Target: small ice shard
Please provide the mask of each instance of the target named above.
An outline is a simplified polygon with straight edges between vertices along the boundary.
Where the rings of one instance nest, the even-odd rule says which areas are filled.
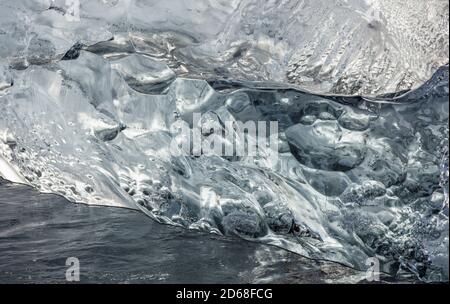
[[[13,84],[13,79],[11,74],[7,68],[2,64],[0,62],[0,91],[1,91],[12,86]]]
[[[78,58],[80,54],[80,50],[83,48],[83,44],[78,42],[72,46],[66,53],[62,58],[61,60],[71,60],[76,59]]]
[[[361,134],[351,134],[347,131],[339,126],[336,121],[317,121],[312,125],[308,125],[298,124],[287,129],[286,136],[290,144],[294,154],[300,162],[312,168],[324,170],[339,171],[346,171],[354,168],[362,162],[365,156],[366,149],[364,136]]]
[[[123,58],[112,61],[111,67],[119,72],[131,88],[143,93],[148,93],[157,92],[157,87],[160,88],[159,91],[167,87],[175,78],[175,73],[163,63],[144,55],[138,54],[132,54]]]
[[[15,147],[17,143],[12,133],[7,130],[1,133],[0,134],[0,140],[5,144],[11,148]]]
[[[28,184],[28,183],[24,177],[15,169],[3,158],[1,154],[0,155],[0,178],[4,177],[3,178],[12,182],[17,183]]]

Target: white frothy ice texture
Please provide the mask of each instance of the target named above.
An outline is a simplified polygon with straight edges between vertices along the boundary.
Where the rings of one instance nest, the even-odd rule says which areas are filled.
[[[448,0],[412,1],[390,0],[377,1],[367,0],[301,0],[274,0],[261,2],[253,0],[150,1],[134,0],[72,0],[30,0],[24,1],[2,0],[0,4],[0,57],[17,67],[60,59],[77,42],[100,51],[105,45],[110,46],[113,38],[118,54],[136,51],[165,62],[177,75],[206,79],[228,79],[246,81],[270,81],[298,86],[315,92],[351,95],[373,95],[396,92],[417,87],[431,77],[438,67],[448,62]]]

